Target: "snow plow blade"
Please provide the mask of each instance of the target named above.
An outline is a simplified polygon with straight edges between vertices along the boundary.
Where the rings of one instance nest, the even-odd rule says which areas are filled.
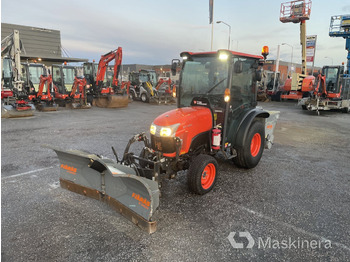
[[[101,201],[106,203],[136,225],[150,234],[156,231],[156,222],[152,221],[152,217],[159,205],[159,192],[158,183],[152,180],[138,176],[135,170],[131,167],[120,164],[113,160],[99,157],[99,156],[76,150],[65,151],[47,146],[45,146],[52,149],[56,152],[60,162],[60,183],[61,187],[69,190]]]
[[[29,117],[34,115],[35,107],[31,105],[27,108],[25,109],[18,108],[18,109],[15,108],[11,105],[6,105],[2,104],[1,113],[1,117],[4,118],[16,118],[25,117]]]
[[[127,107],[129,102],[129,96],[127,95],[108,95],[106,96],[101,96],[97,98],[94,98],[93,104],[97,106],[97,107],[108,108],[120,108]]]

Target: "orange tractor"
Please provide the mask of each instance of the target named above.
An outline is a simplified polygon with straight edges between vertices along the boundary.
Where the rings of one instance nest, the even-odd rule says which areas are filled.
[[[138,226],[150,233],[156,231],[156,223],[153,218],[160,201],[160,185],[163,180],[174,178],[179,171],[186,170],[189,189],[194,193],[202,195],[210,192],[218,180],[219,172],[216,157],[219,155],[234,162],[238,166],[244,168],[254,168],[259,162],[265,148],[271,148],[273,141],[273,133],[279,112],[268,112],[257,107],[257,83],[261,78],[261,66],[264,62],[263,57],[226,50],[219,50],[215,52],[198,53],[186,52],[180,53],[183,60],[179,88],[177,88],[177,108],[158,116],[150,126],[150,140],[143,132],[133,136],[129,141],[121,157],[113,150],[117,160],[102,158],[97,155],[75,150],[64,150],[53,148],[57,154],[60,161],[60,183],[63,188],[106,202]],[[142,142],[143,148],[139,154],[128,152],[134,142]],[[173,74],[179,62],[173,60]],[[265,47],[264,56],[268,55]]]

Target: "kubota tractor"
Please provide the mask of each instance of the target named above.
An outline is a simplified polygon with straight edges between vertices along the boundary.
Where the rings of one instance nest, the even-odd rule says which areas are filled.
[[[270,148],[273,141],[273,132],[279,112],[268,112],[256,107],[257,88],[256,83],[261,77],[260,68],[264,60],[262,56],[250,55],[227,50],[220,50],[216,52],[198,53],[186,52],[180,53],[183,60],[179,87],[177,91],[177,108],[158,116],[150,126],[150,141],[144,132],[133,136],[129,141],[120,160],[112,147],[116,160],[105,159],[97,155],[75,150],[66,151],[53,148],[59,157],[61,174],[60,181],[62,187],[106,202],[137,225],[151,233],[157,229],[153,216],[159,205],[160,183],[165,178],[174,178],[180,170],[187,170],[189,190],[197,194],[206,194],[214,187],[219,174],[218,163],[215,157],[220,154],[229,161],[233,160],[238,167],[253,168],[258,164],[265,148]],[[129,152],[131,144],[138,141],[143,142],[144,146],[140,154]],[[177,61],[174,61],[172,68],[176,70]],[[265,48],[264,55],[268,54]]]

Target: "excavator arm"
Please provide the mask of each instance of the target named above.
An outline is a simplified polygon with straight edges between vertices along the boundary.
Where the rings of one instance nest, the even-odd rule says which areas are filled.
[[[84,97],[84,86],[86,86],[86,79],[84,78],[79,78],[75,77],[74,82],[72,88],[72,89],[69,96],[73,98],[74,98],[75,95],[78,88],[79,88],[79,92],[81,95],[83,99]]]
[[[98,67],[96,78],[96,86],[98,86],[104,81],[105,75],[109,62],[111,62],[114,58],[115,62],[114,67],[113,81],[113,85],[117,86],[118,82],[118,77],[122,60],[122,49],[123,48],[119,47],[118,48],[106,54],[101,56]]]
[[[44,88],[46,83],[47,83],[47,92],[46,94],[49,99],[51,97],[51,93],[50,89],[52,82],[52,76],[50,75],[45,76],[41,75],[40,78],[40,82],[38,91],[37,96],[37,98],[39,98],[43,97]]]

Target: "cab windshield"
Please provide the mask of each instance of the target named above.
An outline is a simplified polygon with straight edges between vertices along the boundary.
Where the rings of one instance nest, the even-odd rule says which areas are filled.
[[[327,92],[339,93],[338,87],[339,86],[338,82],[338,78],[339,68],[335,67],[334,68],[330,67],[324,69],[324,74],[326,78],[326,88]]]
[[[180,88],[181,107],[190,106],[193,97],[200,96],[213,96],[218,95],[223,96],[225,90],[227,86],[228,76],[228,65],[227,60],[223,61],[219,60],[217,56],[207,57],[193,57],[190,61],[186,61],[183,68],[182,73]]]
[[[29,66],[29,79],[34,85],[38,85],[40,82],[40,76],[43,75],[44,71],[43,67],[39,66]]]

